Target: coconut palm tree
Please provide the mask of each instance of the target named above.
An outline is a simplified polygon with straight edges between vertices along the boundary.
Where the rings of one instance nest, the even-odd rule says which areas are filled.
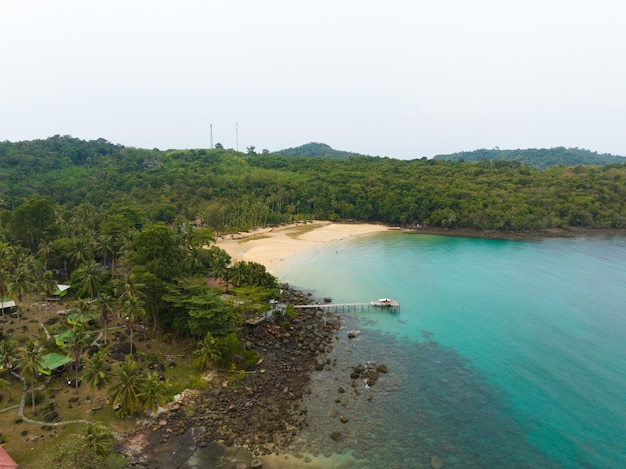
[[[209,250],[212,258],[210,273],[213,277],[221,279],[225,285],[225,292],[228,293],[229,287],[229,281],[231,257],[225,251],[213,245]]]
[[[58,282],[54,279],[54,275],[52,271],[48,270],[43,272],[41,279],[38,283],[38,290],[40,290],[45,297],[51,297],[57,292],[58,288]]]
[[[1,378],[0,379],[0,390],[4,390],[3,389],[8,391],[8,400],[10,401],[12,400],[11,387],[11,382],[5,379]]]
[[[108,342],[107,334],[108,326],[108,322],[110,318],[114,308],[115,300],[113,296],[106,293],[101,293],[97,299],[95,305],[97,310],[100,314],[100,317],[104,326],[104,343],[107,344]]]
[[[130,415],[138,412],[141,408],[141,401],[140,401],[142,374],[136,362],[130,358],[128,356],[114,374],[113,378],[114,384],[109,390],[111,393],[111,402],[112,406],[119,405],[120,412],[124,415]]]
[[[145,286],[138,281],[138,275],[131,271],[124,273],[115,279],[115,294],[117,295],[118,303],[123,306],[131,297],[136,299],[142,296],[141,288]]]
[[[145,310],[141,301],[137,297],[131,296],[128,300],[124,302],[123,306],[123,310],[127,321],[130,328],[130,353],[133,354],[133,340],[134,326],[145,314]]]
[[[193,354],[195,357],[193,363],[194,365],[202,370],[208,369],[221,358],[221,355],[217,348],[217,340],[208,332],[202,341],[198,342],[198,347]]]
[[[58,284],[54,278],[52,271],[44,271],[42,276],[36,283],[36,288],[42,300],[39,304],[38,311],[38,322],[41,323],[41,311],[43,303],[45,299],[53,296],[57,292],[58,288]]]
[[[84,378],[89,384],[91,390],[90,409],[93,409],[93,398],[95,389],[101,390],[102,388],[110,383],[112,376],[112,368],[106,361],[107,354],[105,349],[102,349],[97,352],[89,359],[86,360]]]
[[[68,349],[74,354],[75,378],[75,393],[78,393],[78,385],[79,381],[78,377],[78,373],[81,367],[81,361],[83,353],[86,347],[88,347],[91,341],[91,335],[85,331],[79,322],[73,329],[73,334],[68,339],[65,346]]]
[[[103,265],[106,266],[107,264],[107,260],[111,259],[112,264],[111,268],[113,271],[113,261],[115,253],[112,236],[105,234],[100,234],[96,239],[96,244],[95,253],[103,258]]]
[[[20,319],[20,306],[23,298],[28,292],[32,290],[34,286],[32,272],[25,266],[20,266],[12,277],[8,286],[8,294],[16,299],[17,324],[19,327]]]
[[[167,387],[164,381],[162,381],[157,372],[151,372],[143,379],[141,387],[142,389],[139,396],[143,408],[151,412],[156,411],[160,405],[165,404]]]
[[[19,367],[22,374],[30,375],[31,396],[32,410],[34,413],[35,405],[35,382],[39,374],[39,363],[41,360],[43,353],[43,347],[40,346],[36,340],[32,339],[31,338],[21,350],[22,354],[22,357],[19,362]]]
[[[106,456],[110,451],[115,438],[110,429],[100,424],[90,423],[87,427],[85,434],[82,436],[87,447],[94,451],[101,456]]]
[[[43,268],[45,272],[47,269],[47,264],[50,258],[54,251],[53,243],[48,240],[42,240],[39,245],[38,249],[37,254],[43,261]]]
[[[10,279],[9,272],[0,266],[0,303],[7,295],[9,290],[8,285],[9,287]],[[2,316],[5,316],[4,305],[3,302],[0,308],[2,311]]]
[[[0,341],[0,372],[5,373],[7,377],[19,359],[19,354],[17,350],[14,342],[8,339],[3,339],[5,340]]]
[[[74,239],[74,251],[71,256],[71,260],[74,265],[78,266],[82,264],[86,263],[92,260],[93,256],[93,241],[88,235],[84,234]]]
[[[86,328],[90,321],[94,319],[94,314],[92,304],[89,300],[84,299],[80,299],[77,303],[77,309],[72,314],[73,318],[72,322],[75,322],[76,325],[80,325]]]
[[[81,286],[81,290],[89,295],[92,300],[98,292],[102,281],[103,275],[100,269],[100,264],[94,260],[89,260],[81,265],[75,272],[75,279]]]

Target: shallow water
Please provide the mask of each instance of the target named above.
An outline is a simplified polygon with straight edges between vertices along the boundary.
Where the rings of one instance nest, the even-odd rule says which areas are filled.
[[[335,364],[314,375],[311,394],[307,399],[310,427],[293,451],[323,457],[327,467],[368,467],[428,467],[442,463],[450,467],[623,467],[626,452],[626,239],[622,237],[566,239],[520,242],[387,233],[328,244],[321,250],[290,259],[278,266],[278,277],[296,286],[312,289],[320,296],[331,296],[334,302],[361,302],[383,297],[395,298],[402,304],[399,315],[380,310],[346,311],[342,314],[344,324],[330,358]],[[390,371],[368,389],[361,380],[353,389],[350,367],[369,360],[386,364]],[[347,330],[361,330],[356,339],[347,340]],[[338,443],[329,437],[332,432],[342,433]]]

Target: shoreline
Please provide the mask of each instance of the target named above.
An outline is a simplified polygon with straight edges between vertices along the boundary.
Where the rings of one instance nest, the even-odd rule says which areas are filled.
[[[319,247],[327,243],[353,237],[392,231],[400,231],[407,234],[426,235],[522,241],[558,238],[572,238],[586,236],[626,236],[626,229],[572,228],[553,228],[539,231],[525,232],[505,232],[492,230],[450,229],[426,226],[409,228],[370,223],[355,223],[320,221],[314,222],[302,222],[281,226],[256,229],[223,236],[218,239],[216,245],[230,255],[233,262],[244,261],[261,263],[271,273],[277,269],[279,263],[294,255]]]
[[[227,252],[231,257],[233,262],[243,261],[260,263],[266,267],[270,272],[276,268],[279,263],[292,256],[320,246],[327,243],[353,237],[400,229],[384,225],[363,223],[339,223],[327,221],[318,221],[306,223],[296,223],[283,226],[257,229],[246,232],[223,236],[217,240],[217,246]]]

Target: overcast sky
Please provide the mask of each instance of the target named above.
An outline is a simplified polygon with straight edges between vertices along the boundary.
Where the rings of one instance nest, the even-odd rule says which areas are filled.
[[[406,159],[480,148],[532,148],[562,146],[626,155],[626,3],[622,0],[314,0],[0,0],[0,140],[28,140],[60,134],[86,139],[104,138],[112,142],[143,148],[209,148],[213,124],[213,142],[244,151],[249,146],[274,151],[311,142],[322,142],[341,150]]]

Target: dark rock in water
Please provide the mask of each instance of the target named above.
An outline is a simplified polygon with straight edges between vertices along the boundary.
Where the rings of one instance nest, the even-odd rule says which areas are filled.
[[[386,365],[382,364],[375,369],[379,372],[382,373],[387,373],[388,371],[388,369]]]
[[[331,439],[332,439],[335,441],[340,441],[343,437],[341,433],[342,432],[334,431],[330,434]]]
[[[322,300],[326,303],[331,303],[332,301],[332,299],[328,297],[326,297]]]
[[[351,339],[356,337],[357,335],[358,334],[354,331],[351,331],[347,334],[349,339],[350,337]]]
[[[349,419],[347,416],[343,415],[342,414],[339,418],[339,419],[342,423],[346,423],[350,420]]]

